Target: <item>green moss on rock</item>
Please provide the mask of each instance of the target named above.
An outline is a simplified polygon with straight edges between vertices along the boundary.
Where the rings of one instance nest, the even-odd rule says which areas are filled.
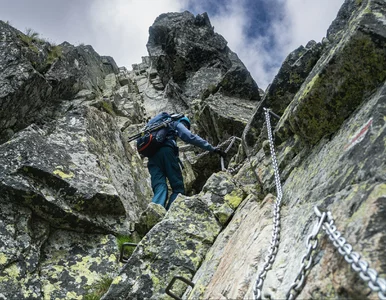
[[[333,56],[321,72],[315,75],[308,83],[299,99],[296,109],[289,119],[291,126],[297,134],[307,141],[313,144],[317,143],[321,137],[335,132],[346,118],[358,107],[363,100],[363,98],[386,79],[386,51],[384,45],[377,44],[371,37],[358,31],[345,46],[341,52]]]
[[[245,197],[244,192],[240,189],[236,189],[231,192],[231,193],[224,196],[224,198],[225,202],[229,204],[229,205],[232,209],[236,209]]]
[[[107,113],[114,117],[116,116],[116,113],[115,113],[111,103],[110,103],[106,101],[102,101],[101,104],[102,109]]]

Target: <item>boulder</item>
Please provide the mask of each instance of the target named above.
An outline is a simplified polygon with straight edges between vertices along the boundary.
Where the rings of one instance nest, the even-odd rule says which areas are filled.
[[[82,234],[61,230],[57,230],[52,233],[42,249],[42,257],[44,260],[40,266],[40,279],[44,298],[51,299],[71,299],[82,298],[89,293],[101,279],[106,277],[113,279],[117,274],[119,265],[117,264],[119,253],[115,236],[111,235],[86,234]]]
[[[139,235],[143,237],[144,236],[158,223],[163,219],[166,213],[166,209],[161,205],[153,203],[149,203],[149,204],[146,210],[142,212],[138,221],[135,225],[135,230]]]
[[[91,227],[95,231],[94,226],[116,231],[127,231],[137,219],[141,211],[145,209],[150,193],[149,186],[140,184],[142,171],[136,172],[134,168],[142,168],[136,155],[128,156],[118,130],[111,116],[95,109],[85,107],[67,114],[67,115],[45,130],[31,126],[27,130],[20,132],[16,138],[0,146],[1,158],[1,184],[2,196],[9,201],[17,195],[19,202],[31,208],[41,217],[48,220],[57,227],[68,228],[75,230],[86,230]],[[104,129],[99,124],[105,124]]]

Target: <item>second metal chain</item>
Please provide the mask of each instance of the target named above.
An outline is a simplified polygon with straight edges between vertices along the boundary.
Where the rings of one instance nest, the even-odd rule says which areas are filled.
[[[226,148],[224,152],[227,153],[233,145],[236,140],[239,140],[241,143],[242,139],[241,138],[234,136],[232,136],[228,138],[228,139],[221,143],[216,146],[216,148],[220,148],[225,145],[229,143],[228,147]],[[240,169],[241,169],[242,166],[244,162],[243,161],[238,164],[237,166],[230,168],[226,169],[224,165],[224,159],[225,158],[221,157],[221,169],[222,171],[226,171],[231,174],[234,173]],[[198,159],[212,152],[208,151],[206,151],[201,153],[196,156],[196,159]],[[187,151],[187,149],[184,149],[184,150],[180,148],[180,151]]]
[[[287,298],[291,300],[295,299],[304,287],[306,272],[311,268],[313,260],[313,253],[318,245],[317,235],[321,228],[325,231],[331,241],[338,251],[351,266],[354,271],[358,272],[361,279],[368,283],[369,288],[373,291],[378,293],[379,299],[386,300],[386,280],[379,277],[377,271],[369,267],[369,263],[361,259],[361,255],[353,251],[353,248],[336,228],[334,220],[330,211],[321,212],[316,205],[314,208],[315,213],[320,219],[312,234],[307,238],[307,252],[302,259],[302,265],[299,272],[286,296]]]
[[[235,139],[239,139],[242,140],[240,138],[233,136],[232,136],[223,142],[217,145],[216,148],[219,148],[227,144],[228,143],[230,143],[230,145],[226,150],[225,152],[229,151],[229,149],[233,144],[235,140]],[[199,158],[206,155],[210,153],[210,151],[207,151],[203,152],[197,155],[197,158]]]
[[[308,236],[306,245],[307,249],[307,253],[303,256],[301,260],[302,264],[298,273],[294,281],[286,295],[286,299],[290,300],[294,300],[299,295],[303,288],[305,284],[307,272],[312,266],[314,257],[314,253],[318,245],[318,240],[317,236],[322,226],[326,219],[326,213],[322,213],[324,214],[320,214],[320,220],[316,225],[311,235]]]
[[[359,273],[361,279],[368,283],[368,285],[373,292],[378,292],[379,299],[384,300],[386,299],[386,280],[378,277],[378,273],[374,269],[370,268],[368,263],[361,259],[361,255],[353,251],[353,247],[346,240],[337,229],[334,223],[335,222],[330,211],[327,211],[327,221],[323,223],[323,228],[332,242],[339,252],[351,266],[355,271]],[[321,213],[316,206],[315,209],[316,214],[320,217]]]

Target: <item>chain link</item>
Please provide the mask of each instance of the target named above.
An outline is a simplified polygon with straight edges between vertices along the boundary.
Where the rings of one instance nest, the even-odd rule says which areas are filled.
[[[243,165],[243,162],[240,162],[237,166],[233,167],[228,167],[227,172],[231,174],[233,174],[239,171]]]
[[[233,145],[235,139],[240,139],[240,138],[233,136],[232,136],[223,142],[217,145],[216,148],[220,148],[228,143],[230,143],[230,145]],[[207,151],[203,152],[197,155],[197,159],[210,153],[210,151]],[[230,147],[229,146],[225,152],[227,152],[228,151]]]
[[[307,238],[307,252],[302,259],[302,265],[299,272],[286,296],[290,300],[296,299],[304,287],[306,276],[306,272],[311,268],[313,260],[313,253],[318,244],[317,236],[321,228],[325,231],[331,241],[338,251],[351,266],[355,271],[359,273],[361,279],[368,283],[368,285],[372,291],[377,292],[379,299],[386,300],[386,280],[378,277],[378,273],[374,269],[370,268],[368,263],[361,259],[361,255],[353,251],[353,248],[336,228],[334,220],[330,211],[325,212],[321,212],[316,205],[314,208],[315,213],[320,219],[312,234]]]
[[[301,260],[302,264],[298,273],[294,281],[286,295],[286,299],[293,300],[300,294],[305,284],[307,272],[312,266],[316,250],[318,246],[318,234],[321,228],[326,232],[329,238],[338,251],[352,267],[368,285],[371,290],[378,293],[379,299],[386,300],[386,280],[378,277],[377,271],[369,267],[368,263],[361,259],[361,255],[353,251],[353,248],[336,228],[334,220],[330,211],[322,213],[315,205],[314,210],[316,215],[320,218],[313,231],[308,237],[306,243],[307,251]],[[276,157],[270,121],[270,110],[264,108],[271,155],[272,163],[274,169],[275,181],[277,193],[276,201],[274,205],[273,230],[270,246],[262,269],[258,275],[253,290],[254,299],[262,299],[262,288],[264,280],[276,257],[280,240],[280,206],[282,199],[282,189]]]
[[[262,269],[258,275],[253,290],[253,294],[255,299],[262,299],[262,288],[266,275],[268,271],[272,266],[277,254],[280,240],[280,207],[282,199],[282,190],[279,172],[276,157],[274,146],[272,131],[270,120],[270,110],[265,108],[264,108],[268,134],[271,155],[272,163],[274,170],[275,180],[277,195],[273,210],[273,227],[272,236],[269,249]]]
[[[356,271],[364,281],[368,283],[368,285],[373,292],[378,292],[378,297],[382,300],[386,300],[386,280],[378,277],[378,273],[373,269],[369,267],[369,263],[361,259],[361,255],[353,251],[353,247],[346,240],[342,235],[337,229],[335,225],[335,221],[330,211],[327,211],[327,221],[325,221],[322,227],[327,234],[329,238],[333,243],[333,245],[337,248],[339,253],[345,258],[346,262],[350,264],[354,271]],[[315,212],[319,217],[321,213],[316,206]]]
[[[316,225],[311,235],[308,236],[306,244],[307,249],[307,253],[303,256],[301,260],[302,264],[298,273],[294,281],[286,295],[287,300],[294,300],[300,293],[305,285],[307,272],[311,267],[313,263],[315,251],[318,246],[318,241],[317,237],[324,222],[327,216],[325,212],[320,217],[320,221]]]
[[[220,148],[225,145],[229,143],[229,144],[225,151],[223,152],[227,153],[231,148],[236,140],[239,140],[241,143],[242,139],[240,138],[235,136],[231,136],[231,137],[216,146],[216,148]],[[236,166],[232,168],[225,169],[224,166],[223,157],[221,163],[222,167],[222,171],[226,171],[231,174],[241,169],[242,166],[244,161],[242,161]],[[196,159],[198,159],[212,152],[208,151],[206,151],[201,153],[196,156]],[[185,148],[180,148],[180,151],[184,152],[185,151],[189,151],[190,147]]]

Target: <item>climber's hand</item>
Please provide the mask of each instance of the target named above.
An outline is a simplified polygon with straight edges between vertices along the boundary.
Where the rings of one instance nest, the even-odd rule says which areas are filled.
[[[225,159],[226,155],[226,153],[219,148],[214,148],[216,149],[212,152],[217,154],[219,155]]]

